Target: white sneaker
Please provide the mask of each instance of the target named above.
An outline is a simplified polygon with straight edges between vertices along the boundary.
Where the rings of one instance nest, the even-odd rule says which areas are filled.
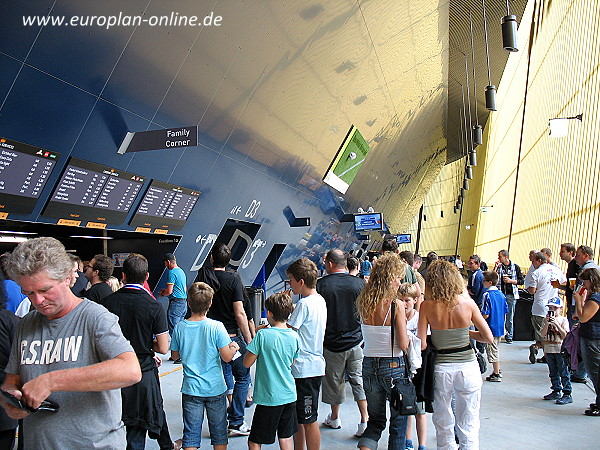
[[[230,425],[228,428],[228,432],[229,436],[247,436],[249,435],[251,430],[250,429],[246,424],[247,423],[243,422],[239,425],[235,426]]]
[[[358,438],[362,437],[363,434],[367,426],[367,423],[359,423],[357,429],[357,430],[354,436]]]
[[[341,427],[341,419],[339,418],[335,419],[331,419],[331,415],[329,414],[325,420],[323,424],[328,427],[334,429],[340,429]]]

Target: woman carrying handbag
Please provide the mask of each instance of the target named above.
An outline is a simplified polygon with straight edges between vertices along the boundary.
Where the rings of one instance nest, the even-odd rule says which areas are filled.
[[[393,386],[409,382],[406,377],[403,353],[408,348],[409,340],[406,329],[406,321],[404,307],[397,298],[397,291],[405,274],[405,265],[396,254],[386,254],[373,265],[369,281],[357,300],[357,309],[360,317],[364,343],[363,382],[367,400],[369,417],[366,429],[358,443],[360,449],[375,449],[387,422],[386,408],[391,398]],[[404,450],[407,421],[407,416],[401,415],[397,410],[390,408],[390,417],[388,450]],[[392,302],[395,302],[394,325],[394,347],[392,347]]]

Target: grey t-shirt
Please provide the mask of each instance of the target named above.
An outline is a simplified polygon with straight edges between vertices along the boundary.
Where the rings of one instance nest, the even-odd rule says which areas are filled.
[[[102,306],[83,298],[83,301],[64,317],[50,320],[36,311],[31,312],[21,320],[14,340],[9,362],[6,368],[7,373],[20,375],[23,384],[45,373],[57,370],[82,367],[112,359],[125,352],[134,351],[122,334],[117,317]],[[119,389],[99,392],[53,392],[49,398],[59,404],[59,412],[37,412],[24,418],[24,430],[25,448],[38,449],[65,449],[69,448],[122,449],[126,447],[125,432],[121,418],[121,396]]]

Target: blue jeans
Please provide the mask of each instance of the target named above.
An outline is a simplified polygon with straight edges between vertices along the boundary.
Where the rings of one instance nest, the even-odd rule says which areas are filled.
[[[564,395],[571,395],[572,390],[569,370],[561,353],[547,353],[545,354],[548,366],[552,390],[558,392],[562,391]]]
[[[596,404],[600,406],[600,339],[588,339],[580,336],[580,350],[588,375],[592,382],[596,393]]]
[[[170,335],[172,335],[175,325],[184,319],[185,315],[187,311],[187,303],[186,299],[174,299],[169,301],[169,303],[167,311],[168,329]]]
[[[509,340],[513,340],[514,322],[514,316],[516,304],[516,301],[513,295],[506,295],[506,299],[508,308],[508,313],[507,311],[505,322],[505,326],[506,332],[505,339]]]
[[[400,384],[410,382],[405,376],[404,360],[400,358],[384,357],[386,358],[364,357],[362,370],[363,384],[366,396],[369,416],[367,427],[359,441],[358,446],[365,446],[373,450],[377,449],[379,440],[387,422],[386,406],[389,402],[392,382]],[[391,415],[389,429],[388,450],[404,450],[407,424],[407,416],[400,415],[394,409],[390,408]],[[398,363],[399,367],[391,368],[389,363]]]
[[[184,447],[195,447],[200,448],[202,431],[202,426],[204,418],[204,410],[206,410],[211,441],[211,445],[225,445],[228,443],[227,430],[226,404],[227,404],[226,396],[224,393],[220,395],[208,397],[202,397],[182,394],[182,403],[184,427],[182,445]]]
[[[144,450],[145,448],[147,430],[142,427],[133,427],[127,426],[126,428],[127,450]]]
[[[227,408],[229,425],[239,426],[244,421],[245,405],[251,379],[250,370],[243,365],[243,361],[246,350],[246,344],[241,336],[232,337],[232,341],[236,342],[239,345],[241,356],[229,363],[221,362],[226,383],[232,375],[235,381],[233,389],[232,402],[228,410]]]

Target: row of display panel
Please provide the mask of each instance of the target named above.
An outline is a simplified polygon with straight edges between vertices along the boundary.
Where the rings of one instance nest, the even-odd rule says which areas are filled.
[[[146,183],[146,177],[77,158],[71,157],[65,167],[42,212],[43,216],[58,219],[58,224],[104,228],[108,225],[122,225]],[[59,153],[0,137],[0,218],[7,218],[9,214],[31,214],[46,184],[60,157]],[[137,231],[161,233],[181,229],[186,222],[198,199],[201,192],[152,179],[129,222]]]

